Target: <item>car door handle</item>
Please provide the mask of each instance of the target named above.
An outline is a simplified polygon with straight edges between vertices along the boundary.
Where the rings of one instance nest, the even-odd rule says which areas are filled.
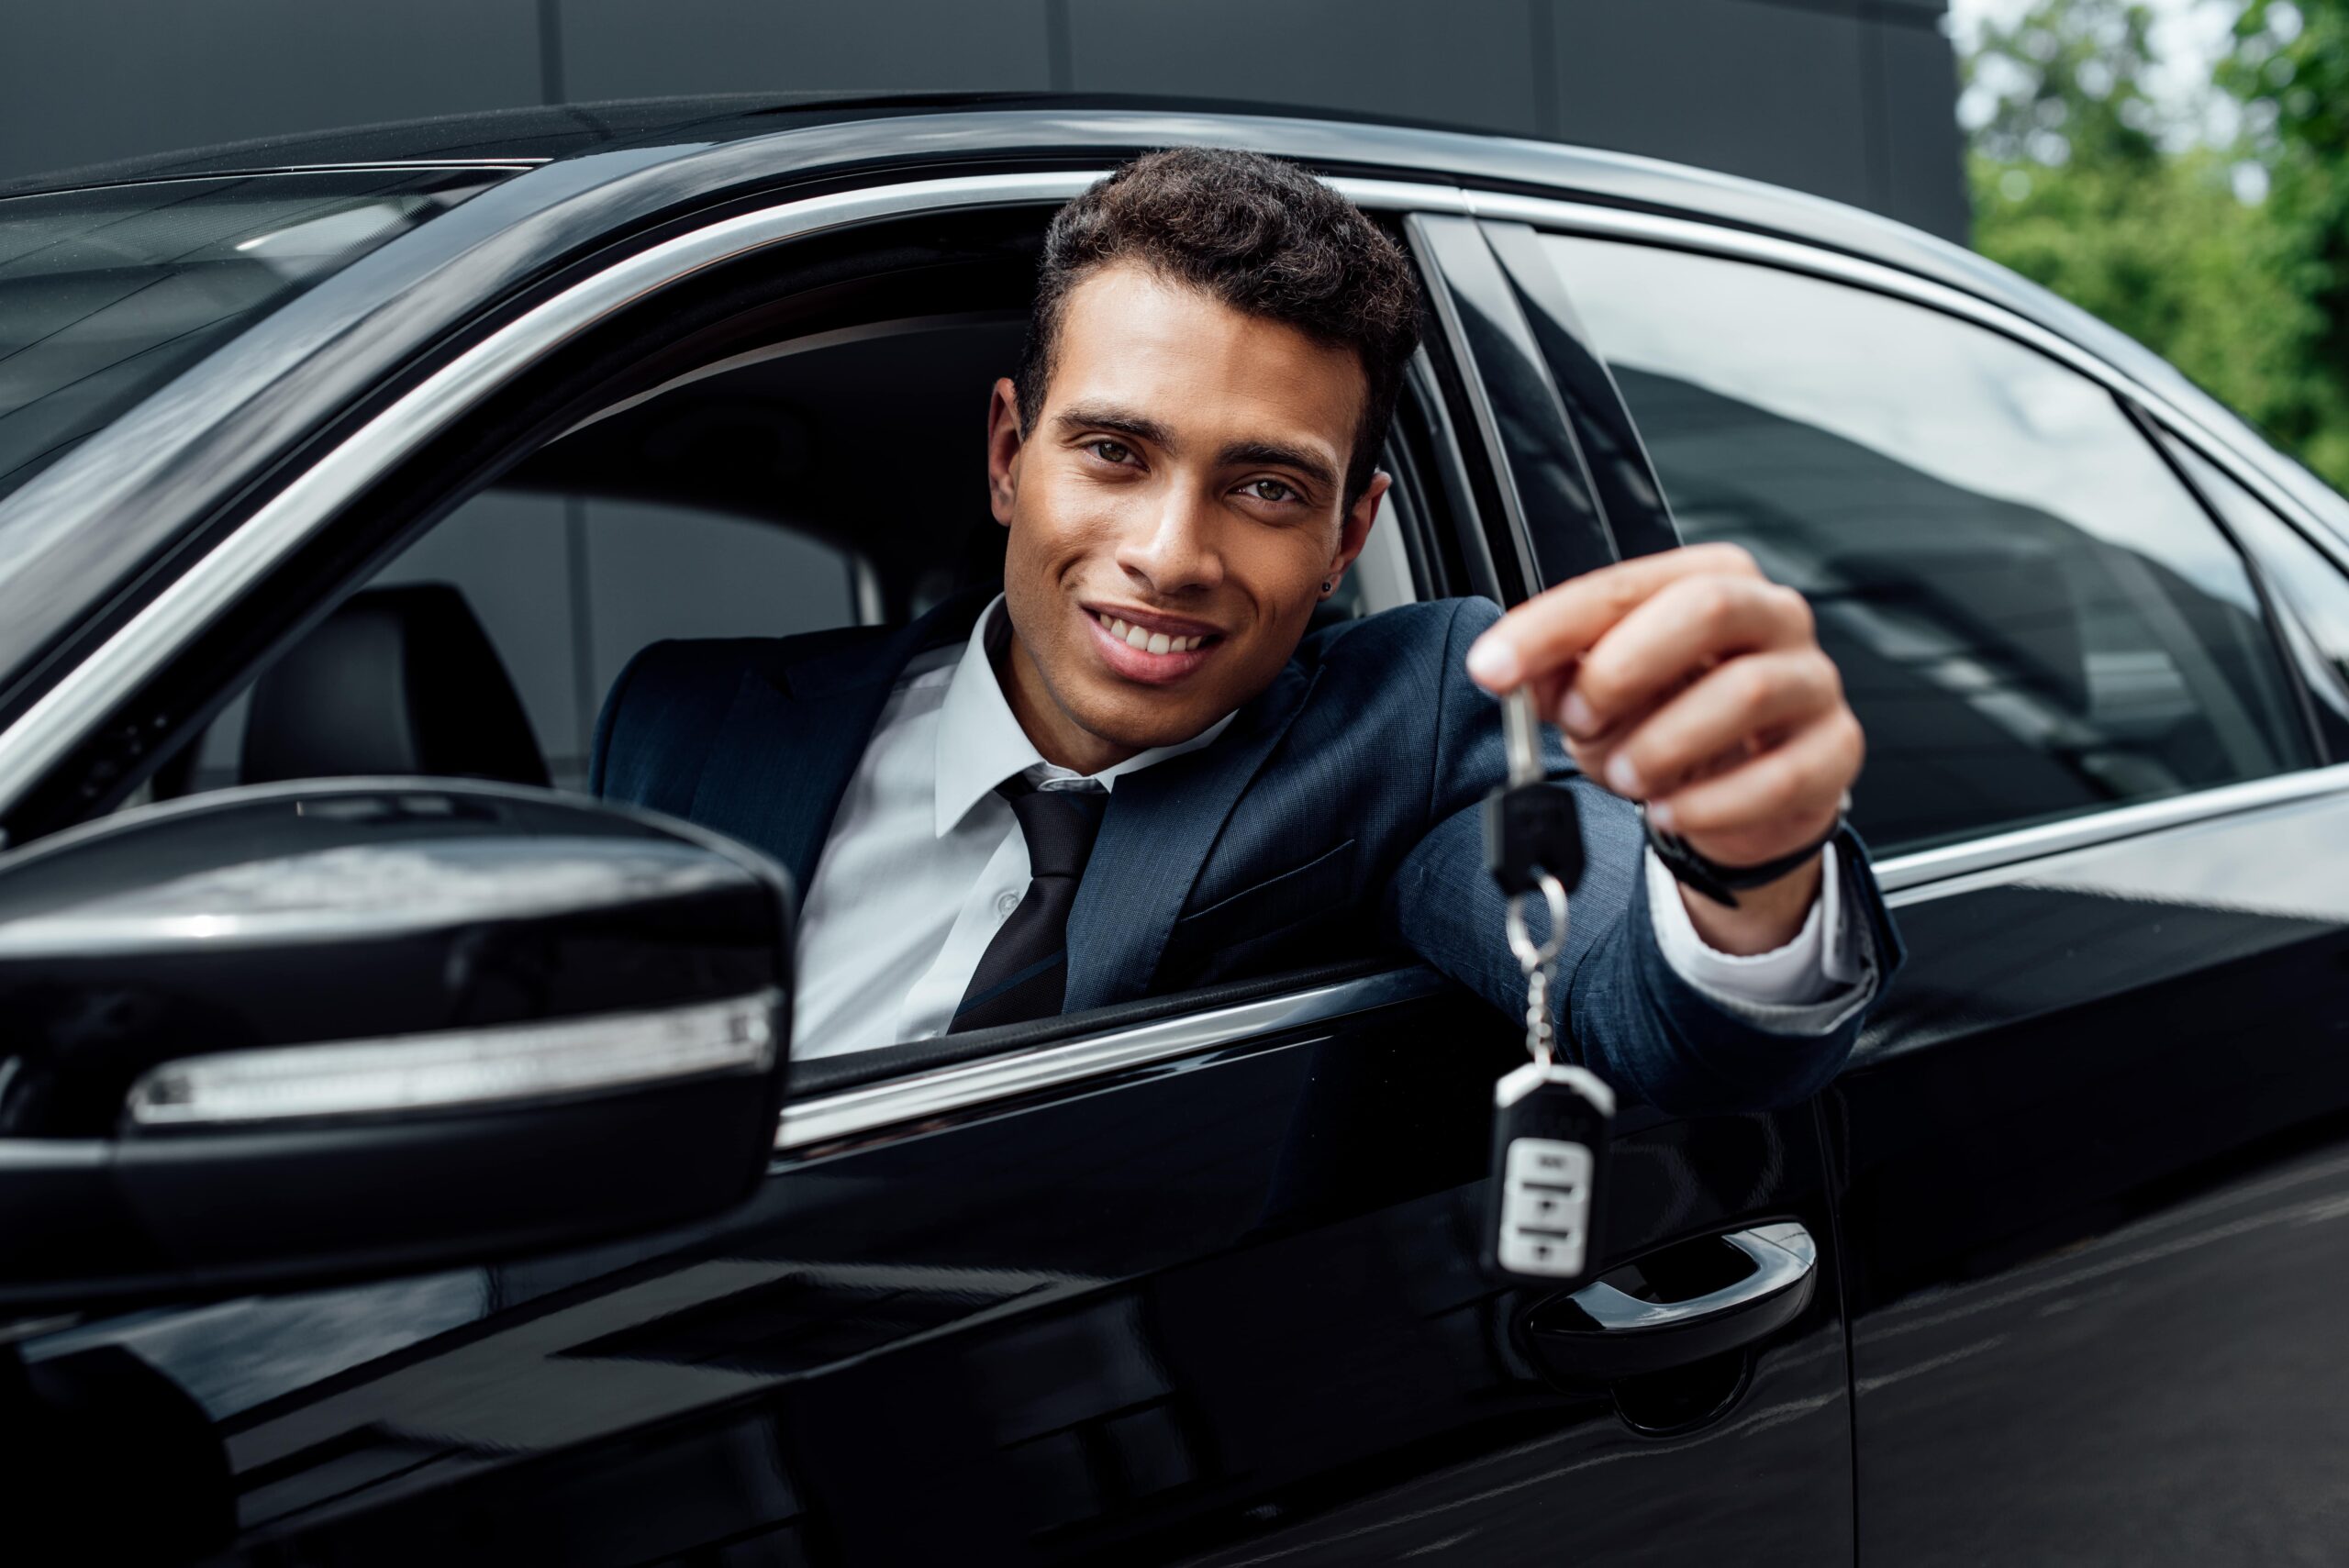
[[[1742,1229],[1683,1245],[1740,1254],[1750,1268],[1738,1278],[1685,1299],[1648,1301],[1600,1280],[1536,1306],[1523,1322],[1523,1339],[1534,1360],[1555,1379],[1574,1385],[1601,1385],[1679,1366],[1753,1343],[1795,1320],[1809,1304],[1816,1284],[1818,1249],[1803,1225],[1790,1221]],[[1668,1255],[1690,1256],[1676,1247]]]

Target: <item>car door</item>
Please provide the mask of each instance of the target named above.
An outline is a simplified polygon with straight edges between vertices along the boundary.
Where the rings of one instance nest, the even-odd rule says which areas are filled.
[[[95,1322],[32,1341],[36,1358],[126,1344],[199,1395],[228,1447],[240,1526],[231,1558],[269,1562],[465,1561],[866,1562],[941,1560],[1340,1563],[1402,1554],[1485,1563],[1846,1560],[1852,1555],[1849,1405],[1824,1151],[1815,1107],[1689,1121],[1630,1106],[1620,1119],[1607,1218],[1614,1283],[1667,1325],[1751,1304],[1761,1258],[1773,1269],[1771,1332],[1699,1335],[1703,1353],[1647,1355],[1636,1374],[1550,1293],[1502,1289],[1477,1265],[1493,1080],[1523,1058],[1511,1023],[1419,969],[1369,964],[1146,1003],[1063,1025],[998,1054],[830,1065],[797,1075],[764,1190],[725,1221],[629,1245],[284,1299],[246,1299]],[[1431,555],[1511,593],[1606,539],[1597,499],[1555,536],[1530,522],[1506,441],[1539,441],[1566,484],[1584,464],[1553,390],[1498,431],[1487,387],[1506,351],[1542,385],[1522,317],[1461,322],[1495,295],[1464,296],[1447,276],[1432,287],[1446,314],[1404,442],[1430,493],[1466,496]],[[872,185],[853,196],[862,216],[1062,198],[1081,174]],[[710,261],[672,229],[662,256],[617,255],[636,311]],[[627,317],[561,309],[561,295],[513,331],[620,330]],[[377,417],[408,421],[448,384],[428,380]],[[739,255],[752,224],[738,212],[716,243]],[[1421,199],[1388,185],[1360,192],[1389,208]],[[329,500],[365,518],[359,487]],[[517,363],[549,346],[500,342]]]
[[[1745,542],[1775,574],[1807,590],[1871,740],[1854,817],[1876,845],[1910,960],[1827,1103],[1851,1321],[1861,1562],[2321,1561],[2339,1545],[2349,1349],[2338,1315],[2349,1251],[2349,769],[2330,764],[2339,705],[2299,612],[2283,614],[2206,503],[2241,509],[2233,532],[2285,527],[2253,497],[2223,443],[2061,340],[2003,309],[1854,259],[1682,222],[1519,204],[1531,250],[1620,384],[1684,531]],[[2340,605],[2338,565],[2296,537],[2297,597]]]

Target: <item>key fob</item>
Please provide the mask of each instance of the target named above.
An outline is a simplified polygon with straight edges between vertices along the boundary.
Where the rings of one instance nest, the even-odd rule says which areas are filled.
[[[1565,1287],[1583,1278],[1599,1259],[1598,1224],[1601,1215],[1614,1095],[1604,1081],[1579,1066],[1530,1062],[1497,1083],[1486,1264],[1497,1274],[1514,1283]]]
[[[1497,787],[1483,802],[1481,823],[1486,865],[1504,895],[1514,895],[1537,892],[1536,867],[1546,870],[1569,892],[1577,884],[1583,866],[1583,845],[1574,792],[1561,784],[1545,781]]]

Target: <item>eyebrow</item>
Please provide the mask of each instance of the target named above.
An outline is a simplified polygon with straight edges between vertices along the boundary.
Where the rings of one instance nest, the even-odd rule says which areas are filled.
[[[1261,465],[1288,467],[1323,488],[1334,489],[1339,480],[1334,469],[1325,459],[1301,449],[1271,442],[1244,441],[1227,444],[1218,452],[1220,466]]]
[[[1073,434],[1087,429],[1108,429],[1162,447],[1172,446],[1171,433],[1163,424],[1141,415],[1105,405],[1079,405],[1058,413],[1053,423],[1064,433]]]

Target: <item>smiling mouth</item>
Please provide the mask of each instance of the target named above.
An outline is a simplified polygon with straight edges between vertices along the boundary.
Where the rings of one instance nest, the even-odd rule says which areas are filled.
[[[1087,612],[1114,639],[1137,651],[1158,655],[1189,652],[1219,639],[1215,634],[1174,637],[1163,632],[1152,632],[1118,617],[1096,611]]]

